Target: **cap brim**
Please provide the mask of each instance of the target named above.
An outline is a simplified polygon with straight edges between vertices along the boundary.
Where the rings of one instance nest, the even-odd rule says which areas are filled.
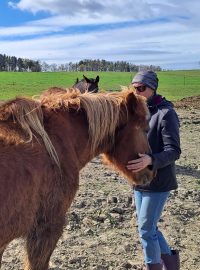
[[[134,82],[131,84],[137,87],[141,86],[145,86],[143,83],[139,82]]]

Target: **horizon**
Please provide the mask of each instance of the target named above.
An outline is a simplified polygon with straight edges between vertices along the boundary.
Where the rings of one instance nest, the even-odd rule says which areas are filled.
[[[137,0],[121,0],[117,1],[109,0],[104,3],[97,0],[56,0],[52,1],[42,0],[17,0],[13,1],[1,1],[0,6],[0,53],[19,58],[26,58],[43,62],[61,64],[72,62],[74,63],[86,59],[92,60],[97,59],[115,62],[118,61],[124,61],[138,65],[152,65],[159,66],[164,70],[188,70],[200,68],[200,31],[198,26],[200,22],[198,11],[200,7],[200,2],[196,0],[192,0],[189,2],[185,0],[181,2],[181,9],[179,0],[145,0],[141,1]]]

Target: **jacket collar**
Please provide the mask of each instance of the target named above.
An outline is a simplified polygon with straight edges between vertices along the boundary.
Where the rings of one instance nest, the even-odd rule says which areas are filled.
[[[147,100],[147,104],[149,108],[153,108],[158,106],[156,105],[158,105],[165,99],[160,95],[159,95],[156,93],[155,93]]]

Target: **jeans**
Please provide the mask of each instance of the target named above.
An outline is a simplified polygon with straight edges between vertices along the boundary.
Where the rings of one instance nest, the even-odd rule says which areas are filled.
[[[159,220],[166,201],[168,197],[170,192],[150,192],[134,190],[135,201],[137,218],[138,224],[138,229],[144,253],[145,264],[154,264],[161,263],[161,254],[171,254],[171,249],[168,244],[163,235],[158,229],[157,224]]]

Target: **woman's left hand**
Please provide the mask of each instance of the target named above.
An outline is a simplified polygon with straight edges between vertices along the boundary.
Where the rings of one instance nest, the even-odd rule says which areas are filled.
[[[128,161],[128,165],[126,166],[128,170],[130,170],[134,173],[138,172],[142,170],[147,167],[147,166],[152,165],[152,160],[151,156],[150,156],[146,154],[140,154],[139,152],[139,158],[135,160]]]

